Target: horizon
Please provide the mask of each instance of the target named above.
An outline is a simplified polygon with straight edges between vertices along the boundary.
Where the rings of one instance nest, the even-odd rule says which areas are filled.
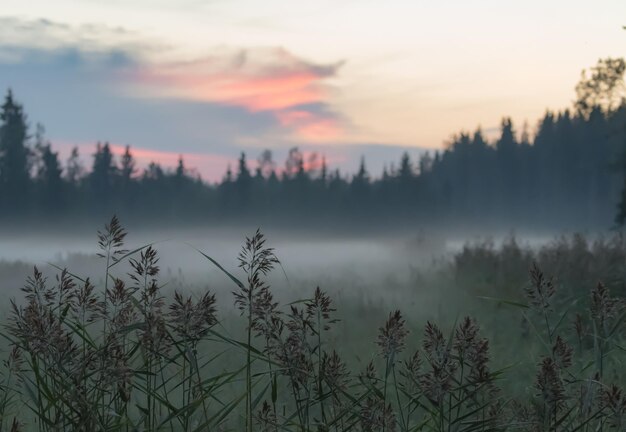
[[[488,138],[494,138],[502,117],[512,117],[518,134],[526,124],[531,132],[546,110],[557,111],[571,107],[581,70],[592,67],[599,58],[623,56],[626,33],[622,28],[626,5],[613,0],[610,7],[589,11],[584,2],[528,3],[521,8],[490,2],[427,7],[401,1],[388,8],[374,2],[319,3],[285,8],[275,1],[260,7],[250,2],[112,2],[105,5],[90,1],[61,0],[52,5],[38,0],[12,4],[0,15],[0,86],[13,89],[17,101],[23,104],[32,126],[43,123],[47,137],[63,157],[76,145],[85,158],[91,155],[97,141],[110,142],[118,150],[129,144],[145,163],[151,159],[171,168],[180,154],[210,183],[222,179],[228,163],[234,164],[243,150],[251,160],[268,147],[280,162],[290,147],[326,155],[331,167],[354,173],[362,156],[375,177],[385,164],[395,163],[406,150],[415,158],[424,151],[440,149],[457,133],[481,128]],[[307,20],[297,7],[305,8]]]

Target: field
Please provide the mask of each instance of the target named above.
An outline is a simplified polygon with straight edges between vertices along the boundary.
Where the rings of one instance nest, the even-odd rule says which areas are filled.
[[[572,235],[530,245],[509,237],[496,242],[475,241],[451,248],[444,241],[420,237],[406,242],[333,240],[286,242],[252,231],[238,249],[223,238],[202,245],[197,238],[186,239],[175,246],[157,237],[155,245],[135,240],[114,217],[98,234],[97,256],[84,244],[46,264],[44,251],[34,271],[31,263],[7,259],[0,264],[0,277],[7,300],[2,308],[4,324],[1,418],[3,430],[105,430],[408,431],[573,431],[626,430],[625,357],[626,240],[617,234],[607,237]]]

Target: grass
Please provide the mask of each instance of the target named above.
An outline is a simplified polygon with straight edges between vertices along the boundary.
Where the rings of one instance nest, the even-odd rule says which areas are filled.
[[[588,242],[582,236],[559,240],[535,252],[511,240],[498,250],[488,243],[468,246],[435,274],[416,270],[412,279],[432,291],[441,283],[439,324],[431,319],[418,331],[411,307],[386,313],[377,326],[364,302],[343,301],[348,311],[337,311],[339,305],[319,287],[305,298],[281,305],[271,290],[270,275],[280,263],[260,231],[244,241],[235,271],[203,252],[198,252],[232,283],[232,308],[220,307],[215,294],[205,290],[194,295],[175,289],[168,294],[162,282],[158,251],[151,245],[125,250],[126,232],[115,217],[98,236],[103,271],[90,279],[61,268],[53,280],[35,268],[25,285],[22,299],[12,302],[3,334],[10,346],[1,376],[0,427],[5,430],[76,431],[395,431],[589,431],[625,429],[626,397],[622,390],[625,353],[623,277],[626,249],[621,238]],[[468,301],[463,304],[485,318],[484,328],[471,316],[450,320],[459,308],[446,295],[457,291],[460,284]],[[494,350],[485,334],[500,338]],[[559,281],[549,276],[546,270],[567,276]],[[361,336],[351,342],[342,332]],[[532,356],[531,367],[520,359]],[[360,313],[370,319],[355,320]]]

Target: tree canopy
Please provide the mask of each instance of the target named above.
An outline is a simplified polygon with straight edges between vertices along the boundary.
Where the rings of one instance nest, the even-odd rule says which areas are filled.
[[[132,217],[160,220],[235,221],[291,221],[304,224],[340,222],[385,224],[404,219],[413,223],[523,226],[530,227],[610,227],[614,220],[621,224],[626,220],[626,112],[623,77],[626,67],[624,59],[600,59],[590,72],[584,72],[576,89],[577,98],[572,110],[547,111],[532,131],[525,125],[516,127],[510,118],[503,118],[499,132],[489,140],[482,128],[454,135],[445,148],[439,151],[404,153],[396,164],[390,164],[380,173],[371,173],[363,157],[356,173],[343,173],[328,166],[324,155],[303,153],[297,146],[290,150],[282,166],[274,161],[272,150],[262,150],[255,160],[242,151],[234,170],[228,165],[222,181],[217,184],[205,183],[187,167],[182,156],[175,167],[168,169],[155,162],[140,170],[130,145],[117,157],[108,143],[96,143],[90,168],[83,166],[78,149],[74,148],[66,161],[61,162],[53,144],[45,139],[43,127],[37,127],[34,137],[29,136],[29,126],[23,109],[9,89],[0,112],[0,218],[48,217],[52,214],[91,217],[114,212]]]

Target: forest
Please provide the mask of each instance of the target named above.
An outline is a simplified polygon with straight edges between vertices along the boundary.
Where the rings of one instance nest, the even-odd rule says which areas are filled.
[[[281,223],[314,226],[346,223],[367,225],[403,221],[430,226],[461,225],[467,227],[493,226],[544,229],[607,229],[623,222],[625,215],[622,202],[625,169],[626,107],[624,103],[624,59],[607,57],[584,73],[576,89],[576,100],[571,108],[546,112],[534,127],[514,125],[510,118],[503,118],[497,136],[489,140],[480,128],[472,132],[463,131],[453,136],[442,150],[423,152],[414,160],[407,153],[379,173],[370,173],[363,158],[356,173],[344,173],[327,165],[323,153],[304,154],[294,146],[282,165],[273,160],[271,150],[265,150],[253,161],[243,152],[234,167],[228,166],[221,182],[213,185],[204,181],[180,158],[176,169],[164,169],[156,160],[143,170],[138,169],[130,145],[119,159],[114,156],[108,143],[96,143],[93,154],[81,156],[77,147],[64,162],[45,136],[44,128],[39,123],[33,128],[17,95],[8,90],[0,114],[0,217],[6,222],[33,220],[99,219],[102,214],[116,213],[130,220],[161,222],[173,220],[198,223],[230,222]]]

